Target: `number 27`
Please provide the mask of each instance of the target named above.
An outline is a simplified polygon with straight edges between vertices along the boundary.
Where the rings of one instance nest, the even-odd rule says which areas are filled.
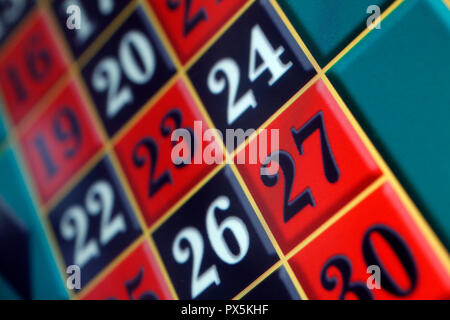
[[[277,161],[279,164],[284,176],[285,186],[283,209],[283,219],[285,224],[299,212],[308,205],[315,206],[315,201],[309,186],[292,201],[289,201],[295,176],[295,163],[291,155],[285,151],[275,151],[264,160],[262,167],[267,169],[271,161]],[[308,121],[303,127],[298,130],[292,128],[291,133],[297,148],[300,155],[304,155],[303,144],[305,140],[318,130],[320,134],[320,138],[322,155],[322,160],[325,177],[329,183],[334,183],[338,181],[340,176],[340,172],[330,146],[327,135],[323,118],[323,113],[319,112]],[[261,175],[261,179],[264,184],[269,187],[276,185],[279,179],[279,173],[277,172],[271,175]]]

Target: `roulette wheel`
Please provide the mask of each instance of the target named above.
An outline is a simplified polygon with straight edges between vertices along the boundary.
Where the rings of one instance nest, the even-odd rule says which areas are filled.
[[[0,299],[125,299],[138,300],[245,299],[450,299],[450,196],[450,130],[447,123],[450,116],[450,3],[446,0],[98,0],[0,0]]]

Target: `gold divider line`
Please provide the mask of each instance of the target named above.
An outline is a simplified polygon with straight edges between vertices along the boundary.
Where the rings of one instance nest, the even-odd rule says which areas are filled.
[[[3,58],[7,51],[8,51],[17,44],[21,37],[24,32],[24,30],[38,14],[39,9],[38,5],[34,5],[28,13],[24,17],[19,23],[19,25],[14,28],[6,38],[3,44],[0,49],[0,60]]]
[[[323,68],[323,72],[325,73],[336,63],[344,56],[357,44],[373,30],[375,28],[367,27],[354,39],[336,56]],[[383,12],[380,17],[380,23],[382,23],[384,19],[392,13],[404,0],[397,0],[394,2],[384,11]]]
[[[256,0],[247,0],[247,2],[220,28],[214,36],[207,41],[203,47],[196,52],[188,61],[185,66],[185,70],[189,70],[204,54],[207,51],[216,43],[227,30],[229,30],[236,20],[240,18],[255,1]]]
[[[146,237],[147,237],[151,249],[158,264],[159,269],[162,273],[165,280],[173,297],[173,300],[179,300],[179,298],[172,281],[165,266],[154,241],[152,237],[147,233]]]
[[[137,7],[138,5],[138,0],[132,0],[113,20],[100,34],[82,54],[77,61],[77,63],[82,70],[86,65],[101,49],[114,34],[116,30],[118,30]]]
[[[17,125],[12,129],[18,131],[18,137],[27,130],[48,107],[48,106],[57,96],[63,89],[70,80],[69,76],[73,61],[73,57],[70,49],[66,46],[64,41],[58,41],[61,32],[58,26],[55,27],[55,21],[52,10],[48,7],[48,3],[44,1],[38,1],[36,5],[36,15],[41,12],[44,13],[45,18],[50,27],[51,36],[55,38],[56,44],[56,49],[62,56],[62,58],[67,65],[67,69],[53,84],[49,90],[34,104],[23,118],[18,125]]]
[[[298,99],[311,87],[321,78],[320,74],[317,74],[313,77],[300,89],[290,98],[275,112],[253,133],[237,148],[229,155],[233,158],[240,152],[248,146],[252,140],[254,140],[258,135],[258,131],[265,129],[292,105],[292,103]]]
[[[279,260],[274,264],[256,279],[252,282],[245,288],[235,296],[232,300],[239,300],[241,299],[253,289],[256,287],[263,281],[273,273],[277,271],[283,264],[281,260]]]
[[[93,277],[89,281],[81,290],[75,297],[76,300],[81,300],[85,297],[104,279],[139,246],[144,242],[145,238],[145,234],[143,233],[138,237],[129,245],[123,250],[111,261]]]
[[[34,184],[31,180],[31,175],[23,161],[24,159],[17,141],[14,130],[11,134],[11,148],[15,154],[16,162],[19,168],[19,170],[25,183],[26,188],[29,193],[32,203],[38,217],[37,217],[40,222],[45,235],[46,239],[52,239],[53,237],[52,231],[48,224],[44,221],[41,218],[39,210],[39,203],[37,194],[37,190]],[[59,272],[61,280],[64,282],[67,276],[64,271],[66,269],[62,266],[65,266],[62,257],[58,248],[48,241],[51,253],[54,258],[54,261]],[[72,296],[72,292],[65,290],[71,298]]]
[[[202,179],[186,194],[179,200],[163,215],[154,223],[150,226],[149,231],[151,235],[155,232],[171,217],[188,201],[207,183],[222,169],[225,167],[225,164],[218,165]]]
[[[16,132],[13,128],[8,135],[8,142],[13,153],[21,175],[23,179],[34,208],[38,217],[37,217],[43,229],[45,237],[48,241],[51,254],[54,260],[62,281],[64,283],[66,277],[64,265],[65,266],[60,250],[54,237],[53,231],[48,222],[50,221],[42,219],[41,214],[40,204],[38,200],[37,190],[32,179],[27,167],[24,162],[24,158],[20,149],[20,145],[17,139]],[[73,292],[66,290],[69,298],[73,297]],[[7,118],[7,122],[12,123],[12,119]],[[3,99],[3,95],[0,91],[0,99]],[[8,117],[6,113],[3,114]]]
[[[166,50],[173,62],[176,67],[178,73],[187,87],[190,94],[209,128],[216,129],[214,124],[195,89],[186,72],[186,68],[183,66],[170,42],[170,41],[163,28],[152,9],[148,2],[144,1],[142,5],[150,19],[153,23],[154,28],[159,35],[160,40],[163,44]],[[218,135],[214,129],[214,136],[216,142],[222,149],[223,154],[226,160],[228,156],[225,145],[222,140]]]
[[[302,300],[309,300],[309,298],[301,285],[297,277],[293,271],[287,260],[284,261],[284,266],[286,269],[286,270],[298,291]]]
[[[363,201],[386,182],[387,180],[386,176],[382,175],[363,190],[355,197],[349,202],[340,209],[318,228],[314,230],[311,234],[302,241],[289,252],[286,255],[286,259],[289,260],[290,259],[319,236],[343,217],[347,213],[354,208]]]
[[[357,37],[328,64],[320,74],[322,79],[326,82],[328,87],[350,121],[365,145],[369,150],[373,157],[395,189],[415,221],[422,230],[432,246],[435,250],[438,257],[450,273],[450,261],[448,253],[432,229],[428,224],[398,181],[371,142],[361,128],[356,120],[347,108],[343,101],[329,81],[325,73],[373,29],[369,27]],[[282,12],[280,7],[276,5],[276,9],[285,22],[297,41],[301,41],[300,45],[304,44],[291,25]],[[398,0],[389,6],[383,13],[381,17],[381,22],[397,8],[404,0]],[[450,0],[444,0],[446,4],[450,4]]]
[[[168,277],[167,269],[160,267],[164,265],[158,251],[157,252],[156,246],[151,238],[152,233],[156,230],[155,225],[159,226],[171,216],[203,186],[223,167],[223,165],[216,168],[198,184],[184,197],[170,209],[168,214],[165,215],[151,227],[147,229],[142,219],[140,219],[141,225],[144,224],[142,235],[124,250],[128,252],[130,246],[136,247],[135,241],[136,242],[143,237],[144,241],[148,241],[158,262],[160,268],[164,276]],[[95,276],[94,276],[83,290],[85,296],[90,290],[104,278],[118,265],[126,258],[127,254],[121,252],[103,269]],[[173,289],[173,285],[171,281],[166,282],[174,297],[177,297],[175,290]],[[135,214],[137,215],[140,213],[140,209]],[[137,205],[135,201],[133,207]]]
[[[270,2],[280,18],[286,27],[289,31],[291,35],[295,40],[302,50],[307,57],[310,62],[313,66],[317,73],[317,74],[321,74],[322,70],[314,57],[290,21],[276,0],[270,0]]]
[[[186,69],[182,65],[178,59],[163,29],[156,18],[151,8],[147,5],[147,12],[149,13],[150,17],[154,19],[156,26],[156,28],[160,34],[163,42],[166,46],[170,54],[174,60],[178,70],[181,72],[182,76],[186,83],[191,94],[196,102],[199,109],[206,121],[209,127],[213,129],[216,129],[200,98],[193,85],[186,73]],[[221,141],[222,145],[222,149],[226,157],[225,159],[225,163],[231,163],[230,159],[230,155],[226,149],[222,139],[221,139],[215,134],[215,141]],[[152,229],[152,233],[158,229],[161,224],[155,224],[154,228]],[[170,215],[166,214],[163,218],[167,219],[178,209],[174,209]],[[234,15],[234,19],[236,19],[246,10],[241,10],[239,14]],[[196,193],[197,189],[189,195],[192,196]],[[180,201],[178,205],[180,206],[185,202]],[[275,243],[271,244],[275,247],[279,246]],[[243,181],[242,179],[239,183],[240,183],[242,188]],[[187,197],[183,200],[187,201],[190,197]],[[254,206],[255,205],[251,204],[254,210],[256,211]],[[276,253],[280,254],[281,250]],[[232,170],[234,165],[231,165]],[[222,167],[220,165],[219,171]],[[248,8],[249,5],[244,8]],[[231,22],[228,26],[231,26]],[[252,1],[248,2],[251,3]]]
[[[142,234],[145,234],[145,227],[142,215],[138,209],[134,198],[127,188],[128,185],[123,181],[123,172],[119,169],[116,156],[112,148],[105,129],[102,124],[98,114],[95,108],[91,97],[80,72],[79,63],[75,62],[72,66],[70,74],[80,85],[81,94],[84,95],[83,99],[87,106],[88,112],[91,114],[94,125],[99,131],[103,145],[99,152],[97,152],[96,156],[92,157],[84,167],[81,173],[77,176],[78,180],[73,177],[71,186],[67,184],[65,190],[67,193],[71,190],[75,183],[79,182],[100,160],[109,153],[109,157],[112,165],[123,188],[123,191],[126,195],[140,225]],[[121,12],[111,24],[123,23],[127,15]],[[60,41],[66,45],[66,50],[68,47],[66,40],[60,31],[59,35]],[[88,284],[96,280],[101,278],[102,272],[99,272],[96,276],[92,278]],[[60,194],[60,201],[65,195]],[[118,19],[120,15],[123,20]],[[106,274],[107,268],[103,270]],[[78,295],[74,297],[78,300]],[[138,5],[136,1],[134,5]],[[125,8],[132,7],[130,5]],[[123,252],[127,252],[126,248]],[[55,20],[52,21],[55,25]],[[102,34],[107,35],[107,32]],[[129,9],[130,11],[128,14],[133,10]],[[94,40],[97,42],[101,40]],[[120,254],[116,257],[119,258]],[[45,210],[49,208],[44,208]],[[131,244],[128,248],[132,246]]]
[[[180,75],[177,71],[167,82],[153,95],[146,101],[143,105],[123,126],[112,136],[110,140],[112,145],[115,146],[126,134],[130,132],[139,121],[152,109],[155,105],[172,87],[180,78]]]
[[[444,3],[448,8],[450,11],[450,0],[443,0]]]
[[[68,67],[64,74],[60,76],[47,92],[33,105],[27,113],[18,124],[13,126],[12,130],[16,131],[18,137],[21,137],[38,119],[48,108],[51,102],[58,97],[58,96],[70,81],[70,71],[71,67]]]
[[[230,166],[244,193],[251,205],[259,221],[276,252],[279,258],[283,265],[286,265],[287,260],[276,239],[269,227],[262,214],[257,204],[249,190],[244,180],[240,174],[235,164],[231,164]],[[301,295],[304,291],[297,279],[291,279],[299,294]],[[293,274],[289,274],[290,278]]]
[[[104,148],[100,148],[75,174],[65,182],[65,183],[50,200],[46,203],[41,205],[42,215],[47,217],[53,209],[61,202],[80,181],[94,168],[107,153],[107,150]]]
[[[251,205],[257,217],[267,235],[277,254],[280,260],[284,260],[284,255],[274,236],[264,218],[260,210],[243,179],[238,170],[235,164],[230,164],[230,166],[244,193]]]
[[[187,76],[185,70],[179,61],[166,36],[162,27],[156,22],[157,26],[158,32],[163,35],[163,40],[164,44],[168,47],[172,57],[174,60],[177,67],[181,72],[193,95],[203,115],[207,120],[208,124],[211,128],[215,128],[202,102],[197,93],[190,80]],[[318,65],[300,38],[297,37],[297,41],[300,39],[300,45],[307,55],[309,53],[309,59],[312,59],[311,63],[317,67]],[[306,295],[297,280],[298,279],[293,279],[293,282],[299,292],[301,296],[306,297]],[[226,163],[232,163],[232,161],[229,161],[231,156],[223,145],[226,156]],[[308,87],[314,83],[314,78],[310,80],[309,86],[305,85],[300,91],[302,93],[307,90]],[[147,7],[150,16],[156,21],[158,21],[155,16],[151,9],[152,8]],[[285,263],[283,254],[282,254],[281,250],[277,253],[281,253],[280,257],[282,262],[287,265],[287,270],[290,267]],[[242,12],[234,17],[236,19],[246,11],[242,9]],[[245,184],[242,179],[239,183],[240,183],[243,188],[247,186]],[[257,211],[256,203],[253,202],[252,206],[255,211]],[[274,239],[270,239],[275,248],[279,245],[273,243]],[[275,118],[278,114],[282,112],[282,110],[272,116]],[[320,74],[316,75],[317,79],[320,77]],[[251,137],[245,141],[250,141],[252,137]],[[293,275],[291,271],[290,276]],[[155,226],[155,230],[156,228],[159,226]]]
[[[441,242],[433,230],[400,183],[391,170],[376,148],[370,140],[345,103],[329,80],[325,74],[322,79],[337,102],[359,137],[363,142],[367,149],[391,184],[409,213],[431,246],[440,261],[449,273],[450,276],[450,257],[445,247]]]
[[[207,49],[204,49],[205,52]],[[221,30],[224,32],[226,31]],[[399,1],[397,2],[402,2],[400,1]],[[228,24],[231,25],[231,24],[232,23]],[[217,38],[219,37],[218,35]],[[200,56],[199,54],[198,56]],[[193,58],[192,60],[194,60]],[[193,61],[192,63],[194,63]],[[272,1],[273,1],[274,0],[272,0]],[[236,17],[236,19],[237,19],[237,18]],[[292,33],[292,30],[291,31]],[[295,33],[294,32],[294,34],[295,34]],[[297,40],[298,40],[298,39],[297,38]],[[212,46],[212,43],[211,44]],[[355,42],[355,44],[356,44],[356,43]]]

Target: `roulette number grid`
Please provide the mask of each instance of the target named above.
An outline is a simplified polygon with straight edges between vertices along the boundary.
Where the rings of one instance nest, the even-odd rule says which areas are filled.
[[[0,275],[0,299],[129,299],[133,300],[216,299],[450,299],[450,220],[449,109],[450,3],[446,0],[157,0],[114,1],[110,0],[0,0]],[[179,138],[173,138],[175,132],[186,132],[192,139],[185,162],[172,161]],[[266,143],[272,148],[257,161],[250,160],[252,153]],[[228,139],[228,130],[250,132],[242,139]]]

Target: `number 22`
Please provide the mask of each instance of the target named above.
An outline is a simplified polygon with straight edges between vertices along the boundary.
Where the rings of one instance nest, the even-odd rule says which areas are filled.
[[[68,241],[75,241],[74,257],[73,262],[81,268],[92,258],[100,255],[99,245],[97,239],[87,240],[89,229],[89,216],[96,216],[101,212],[100,233],[100,245],[105,246],[118,234],[126,231],[126,225],[123,214],[119,213],[114,217],[112,217],[114,202],[114,194],[111,186],[106,180],[100,180],[91,186],[87,192],[85,203],[86,211],[82,206],[78,205],[73,206],[66,210],[62,217],[60,224],[60,232],[63,238]]]

